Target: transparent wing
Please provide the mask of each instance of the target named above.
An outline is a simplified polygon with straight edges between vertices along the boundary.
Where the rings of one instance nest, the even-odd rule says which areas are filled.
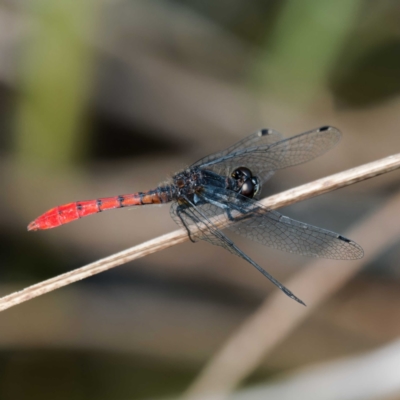
[[[264,143],[259,145],[255,142],[251,142],[249,147],[240,147],[231,151],[226,154],[223,152],[205,158],[192,165],[199,167],[213,170],[215,172],[222,175],[229,175],[231,171],[240,166],[244,166],[248,168],[263,182],[270,177],[272,172],[281,169],[300,164],[311,160],[321,155],[337,144],[341,137],[340,131],[333,127],[326,126],[283,140],[269,144]]]
[[[282,141],[283,137],[280,133],[272,129],[261,129],[224,150],[207,156],[192,164],[191,167],[205,167],[210,168],[208,166],[213,165],[210,169],[214,170],[218,173],[226,176],[230,174],[232,170],[231,155],[243,151],[247,149],[264,148],[276,142]],[[263,180],[264,181],[271,177],[274,171],[271,170]],[[241,166],[240,164],[235,166]]]
[[[288,289],[249,257],[241,250],[211,222],[224,218],[222,214],[224,211],[213,205],[207,203],[196,205],[196,206],[188,201],[184,204],[173,203],[171,207],[171,215],[177,224],[184,227],[188,232],[190,238],[194,241],[201,239],[206,241],[214,245],[220,246],[248,262],[266,277],[289,297],[301,304],[305,305],[305,303],[297,297]]]
[[[204,193],[204,201],[211,203],[208,207],[224,208],[226,212],[235,223],[226,222],[222,227],[226,226],[234,232],[259,243],[287,252],[316,257],[349,260],[363,258],[363,249],[356,243],[334,232],[294,220],[275,211],[268,209],[258,202],[231,191],[207,188]]]

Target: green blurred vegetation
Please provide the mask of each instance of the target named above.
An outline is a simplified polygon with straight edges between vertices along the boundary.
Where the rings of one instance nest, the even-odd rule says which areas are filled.
[[[305,0],[301,1],[293,0],[288,0],[282,9],[272,34],[265,41],[269,43],[261,54],[261,60],[256,70],[255,81],[259,90],[266,91],[272,96],[283,101],[305,106],[317,98],[321,90],[326,89],[329,78],[334,68],[335,62],[343,48],[345,43],[353,29],[363,0],[349,1],[345,0],[335,1]]]
[[[363,106],[383,100],[399,93],[400,40],[396,38],[396,26],[400,12],[392,1],[386,0],[374,5],[362,0],[321,1],[317,0],[253,1],[234,0],[221,2],[188,0],[173,0],[177,3],[196,10],[250,43],[259,46],[259,55],[255,64],[249,66],[249,77],[255,92],[304,108],[318,100],[319,96],[329,88],[335,94],[337,103],[343,105]],[[53,167],[72,165],[86,157],[91,146],[90,121],[87,117],[87,104],[93,83],[94,50],[84,39],[94,35],[99,18],[99,6],[94,0],[87,0],[82,2],[39,0],[28,4],[26,12],[35,22],[34,33],[25,44],[21,57],[19,97],[16,122],[15,149],[20,160],[29,160]]]
[[[64,166],[76,161],[85,154],[88,139],[85,117],[86,105],[93,78],[91,67],[94,52],[84,38],[93,34],[95,24],[97,7],[95,1],[39,0],[28,3],[26,11],[34,25],[34,33],[25,44],[23,53],[20,61],[21,69],[20,92],[16,133],[16,153],[21,160],[29,160],[50,166]]]
[[[198,1],[194,0],[174,0],[175,2],[191,7],[255,46],[259,49],[259,60],[255,65],[249,66],[251,86],[260,93],[300,107],[304,107],[316,100],[322,91],[330,90],[335,96],[336,103],[342,106],[355,107],[367,106],[390,98],[400,93],[400,81],[399,77],[400,65],[400,39],[399,34],[400,8],[396,0],[385,0],[377,2],[362,0],[347,1],[313,0],[289,0],[249,1],[239,0],[215,2],[211,0]]]

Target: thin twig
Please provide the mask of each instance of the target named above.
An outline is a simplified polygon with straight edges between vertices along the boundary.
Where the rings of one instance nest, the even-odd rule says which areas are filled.
[[[243,322],[242,326],[238,328],[209,361],[186,392],[184,400],[212,397],[213,400],[223,400],[248,376],[256,369],[269,353],[281,343],[323,302],[350,280],[365,264],[374,259],[383,251],[400,237],[400,192],[395,195],[379,210],[358,224],[356,228],[346,232],[346,236],[354,238],[366,248],[365,257],[359,260],[343,261],[339,263],[335,260],[316,260],[294,275],[290,280],[285,283],[290,289],[304,297],[308,306],[300,307],[288,300],[277,291],[270,295],[258,309]]]
[[[7,309],[11,307],[62,287],[134,260],[183,242],[188,240],[186,231],[180,229],[125,250],[72,271],[28,287],[21,291],[15,292],[0,299],[0,311]],[[344,187],[357,182],[371,178],[396,169],[400,167],[400,154],[396,154],[343,172],[326,177],[267,198],[261,201],[263,205],[271,209],[274,209],[292,204],[318,195]]]

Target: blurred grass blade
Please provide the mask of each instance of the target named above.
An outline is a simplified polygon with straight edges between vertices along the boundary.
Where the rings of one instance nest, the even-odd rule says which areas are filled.
[[[54,166],[62,166],[70,163],[82,155],[86,140],[83,119],[89,85],[91,51],[83,40],[92,29],[95,16],[95,3],[91,0],[80,1],[60,0],[40,0],[29,3],[27,11],[34,22],[31,35],[28,39],[22,57],[23,68],[20,75],[20,94],[16,125],[16,148],[17,156],[26,161],[32,161]]]
[[[346,1],[342,0],[336,2],[315,0],[288,0],[282,10],[275,29],[272,34],[269,45],[265,47],[264,53],[261,57],[260,63],[256,67],[254,80],[262,90],[267,90],[271,96],[277,96],[284,100],[306,105],[311,102],[325,85],[346,39],[351,31],[355,19],[359,13],[361,0]]]

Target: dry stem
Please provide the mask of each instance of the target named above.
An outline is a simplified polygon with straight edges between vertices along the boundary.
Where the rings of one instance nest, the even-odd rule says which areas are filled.
[[[188,239],[186,231],[180,229],[125,250],[72,271],[28,287],[20,291],[15,292],[0,299],[0,311],[4,310],[16,305],[80,280],[110,269],[136,259],[183,242]],[[396,169],[400,167],[400,154],[396,154],[346,171],[329,176],[264,199],[260,202],[265,206],[271,209],[274,209],[285,206],[331,191],[338,189],[363,180],[371,178]]]

